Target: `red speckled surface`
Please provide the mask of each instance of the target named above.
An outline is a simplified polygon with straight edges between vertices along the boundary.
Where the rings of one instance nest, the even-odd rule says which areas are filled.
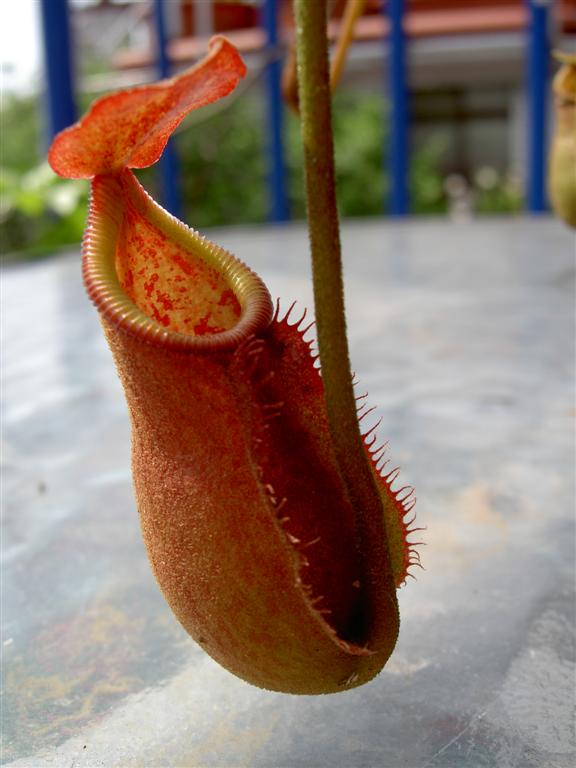
[[[240,317],[240,306],[233,293],[217,270],[209,266],[199,255],[195,255],[192,245],[187,249],[169,237],[140,213],[130,199],[127,198],[116,256],[116,269],[121,285],[127,294],[142,311],[170,330],[195,335],[220,332],[231,328]]]
[[[245,66],[235,48],[222,37],[212,39],[210,53],[196,65],[175,78],[117,93],[99,99],[80,122],[60,133],[51,146],[48,157],[53,169],[61,176],[72,178],[91,178],[99,174],[114,173],[125,167],[142,168],[153,164],[158,160],[170,136],[181,121],[190,111],[215,101],[228,94],[245,74]]]

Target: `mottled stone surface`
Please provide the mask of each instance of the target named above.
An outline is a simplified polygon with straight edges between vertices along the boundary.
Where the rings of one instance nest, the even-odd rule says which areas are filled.
[[[3,269],[3,653],[4,763],[20,768],[115,766],[210,768],[218,766],[369,768],[570,768],[576,761],[573,718],[574,698],[574,237],[553,220],[520,218],[453,223],[431,221],[347,223],[344,230],[348,309],[354,368],[383,419],[379,435],[390,440],[392,459],[403,466],[403,480],[417,486],[419,521],[428,527],[422,557],[427,570],[400,592],[402,623],[399,645],[384,673],[366,687],[330,697],[292,697],[255,690],[222,670],[188,639],[165,605],[150,573],[140,537],[129,472],[129,425],[123,398],[95,313],[82,292],[78,255]],[[286,306],[295,298],[309,304],[306,234],[301,226],[222,231],[215,238],[257,269]]]

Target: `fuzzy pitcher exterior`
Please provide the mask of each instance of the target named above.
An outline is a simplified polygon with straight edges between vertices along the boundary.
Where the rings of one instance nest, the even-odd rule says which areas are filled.
[[[390,490],[399,471],[386,469],[385,446],[377,446],[371,430],[364,441],[381,495],[381,513],[377,518],[353,507],[340,474],[326,418],[321,377],[300,322],[279,315],[264,284],[248,267],[165,212],[142,188],[131,170],[155,163],[172,132],[188,112],[230,93],[246,70],[235,48],[222,37],[212,39],[209,55],[195,67],[169,80],[108,96],[95,103],[85,118],[55,138],[48,159],[61,176],[91,179],[92,193],[83,247],[83,270],[86,289],[98,310],[125,392],[132,424],[134,484],[145,542],[156,579],[176,616],[193,638],[219,663],[246,681],[271,690],[307,694],[337,692],[370,680],[384,666],[395,644],[400,624],[395,591],[419,558],[406,536],[412,530],[413,489]]]

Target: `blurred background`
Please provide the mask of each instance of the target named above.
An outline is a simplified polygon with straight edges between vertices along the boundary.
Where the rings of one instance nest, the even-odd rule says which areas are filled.
[[[291,0],[251,0],[228,2],[204,0],[22,0],[1,3],[2,135],[0,166],[0,219],[2,254],[20,258],[43,254],[81,239],[88,185],[55,178],[44,159],[51,137],[82,114],[94,98],[109,90],[147,82],[183,69],[205,53],[210,35],[224,32],[245,55],[249,77],[229,99],[190,116],[172,143],[171,152],[161,167],[142,174],[151,193],[173,212],[197,228],[302,218],[305,212],[298,121],[282,104],[280,93],[281,66],[294,35]],[[356,29],[344,78],[335,99],[335,133],[340,207],[344,217],[415,214],[428,215],[512,214],[521,210],[540,211],[546,208],[545,159],[550,133],[548,86],[554,68],[549,56],[552,46],[571,50],[576,36],[576,0],[485,0],[369,0]],[[336,37],[345,2],[334,0],[330,32]]]

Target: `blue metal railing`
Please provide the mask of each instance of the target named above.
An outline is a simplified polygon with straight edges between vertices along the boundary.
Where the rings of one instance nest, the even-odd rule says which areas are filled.
[[[408,175],[409,157],[408,89],[406,59],[406,39],[404,27],[405,7],[405,0],[389,0],[387,11],[389,16],[390,30],[388,43],[389,47],[389,84],[391,113],[389,151],[388,161],[390,169],[391,182],[390,211],[392,215],[402,216],[407,214],[409,209]]]
[[[277,25],[278,5],[277,0],[264,0],[262,7],[261,21],[266,32],[266,51],[268,59],[265,72],[267,114],[268,134],[267,148],[268,158],[268,179],[270,206],[269,217],[271,221],[280,222],[288,220],[289,216],[288,200],[286,190],[286,173],[283,137],[283,104],[281,90],[282,64],[279,55],[278,23]]]
[[[529,211],[537,213],[546,210],[547,114],[548,101],[547,97],[548,87],[550,53],[549,48],[550,0],[528,0],[530,19],[528,35],[527,63],[526,70],[528,113],[528,151],[527,166],[528,170],[526,191],[527,207]]]
[[[76,119],[71,55],[72,51],[67,0],[41,0],[41,17],[43,41],[44,65],[46,75],[45,104],[47,143],[50,143],[55,134],[72,124]]]
[[[549,69],[549,35],[551,0],[523,0],[527,5],[529,21],[527,32],[526,60],[527,140],[526,208],[533,213],[546,210],[547,100]],[[391,110],[388,162],[391,179],[390,214],[405,215],[409,210],[408,176],[409,166],[409,126],[406,52],[407,40],[404,28],[406,0],[388,0],[386,11],[390,21],[388,82]],[[46,79],[46,120],[49,139],[76,119],[71,57],[71,47],[67,0],[41,0]],[[265,30],[267,59],[265,75],[268,133],[268,182],[270,206],[269,218],[273,221],[285,221],[289,216],[286,189],[286,175],[283,141],[283,108],[280,89],[281,65],[278,55],[277,0],[262,0],[262,23]],[[163,200],[166,207],[178,216],[180,207],[177,158],[172,147],[167,149],[161,164]],[[157,45],[157,70],[160,77],[167,77],[169,72],[163,11],[166,0],[154,0],[154,9]]]
[[[182,219],[179,178],[179,166],[173,140],[170,138],[159,162],[159,168],[161,180],[162,203],[167,210],[178,218]],[[154,0],[154,16],[156,36],[156,68],[159,79],[170,77],[170,63],[166,48],[167,37],[165,28],[164,5],[163,0]]]

